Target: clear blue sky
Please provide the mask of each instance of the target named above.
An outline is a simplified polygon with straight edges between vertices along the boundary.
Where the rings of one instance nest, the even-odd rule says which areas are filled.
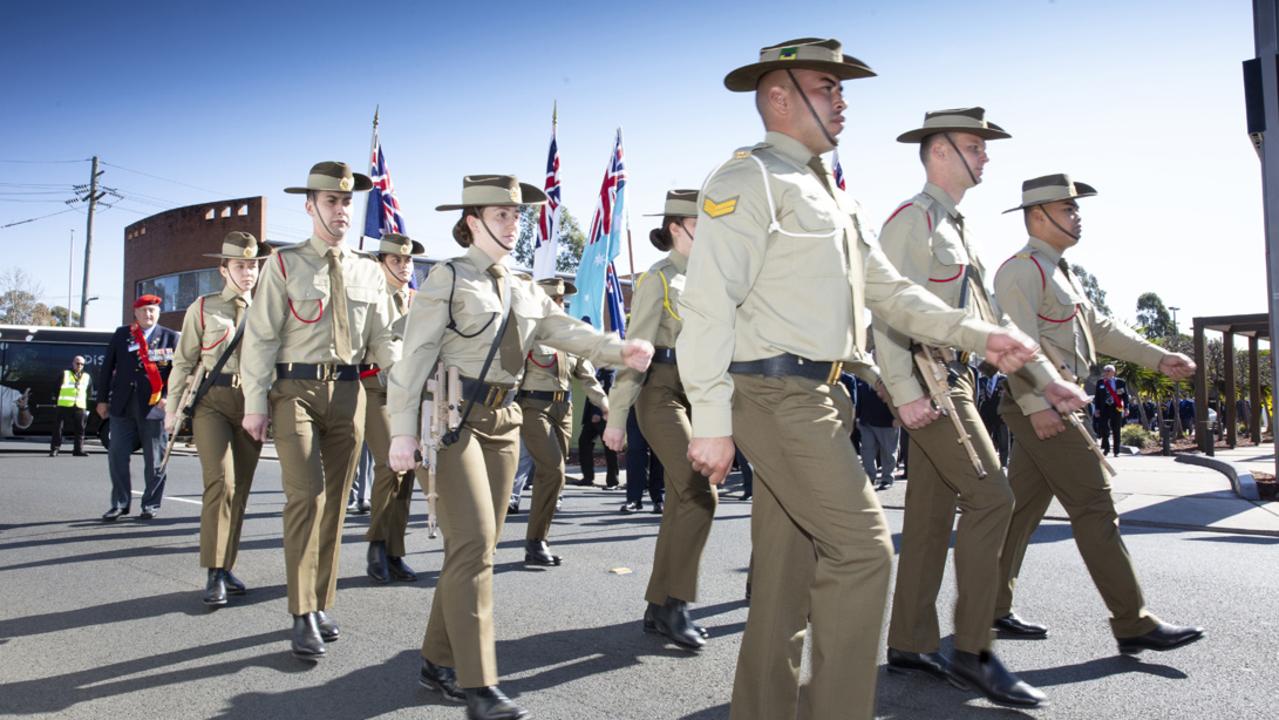
[[[1137,295],[1150,289],[1180,308],[1183,329],[1192,315],[1265,311],[1266,295],[1259,164],[1245,134],[1240,62],[1253,55],[1251,3],[1061,1],[768,3],[740,0],[690,3],[239,3],[26,3],[9,8],[0,35],[5,111],[0,156],[0,225],[58,211],[70,185],[87,180],[88,163],[7,162],[78,160],[97,154],[108,164],[103,182],[127,198],[100,214],[96,223],[90,325],[114,325],[120,303],[124,226],[161,209],[235,196],[266,195],[269,239],[292,241],[310,233],[299,198],[282,193],[320,159],[343,159],[365,170],[372,111],[382,106],[382,140],[410,232],[436,257],[457,254],[448,232],[455,217],[432,209],[458,197],[462,174],[504,171],[541,184],[553,101],[559,101],[564,204],[588,223],[616,126],[624,127],[637,265],[643,269],[659,256],[646,241],[649,218],[669,186],[695,186],[734,149],[763,135],[749,97],[722,89],[724,73],[754,59],[760,46],[799,36],[835,36],[880,76],[846,84],[848,124],[840,145],[848,183],[875,226],[923,185],[915,148],[893,142],[929,109],[979,104],[1015,138],[991,144],[986,179],[962,204],[987,265],[993,268],[1026,241],[1019,216],[998,213],[1017,204],[1022,179],[1061,170],[1097,186],[1101,196],[1084,202],[1085,238],[1069,256],[1098,275],[1118,316],[1133,319]],[[69,230],[76,229],[75,292],[78,300],[84,214],[77,211],[0,231],[0,270],[21,266],[42,284],[46,302],[65,304]]]

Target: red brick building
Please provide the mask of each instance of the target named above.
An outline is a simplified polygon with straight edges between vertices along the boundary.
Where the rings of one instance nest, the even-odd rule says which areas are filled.
[[[250,197],[199,204],[161,212],[134,223],[125,229],[122,323],[132,322],[132,302],[141,294],[151,293],[162,297],[160,324],[175,329],[180,329],[186,307],[200,295],[222,289],[223,282],[217,270],[219,262],[202,254],[219,252],[222,238],[230,231],[243,231],[251,233],[260,240],[265,239],[266,217],[266,200],[262,197]]]

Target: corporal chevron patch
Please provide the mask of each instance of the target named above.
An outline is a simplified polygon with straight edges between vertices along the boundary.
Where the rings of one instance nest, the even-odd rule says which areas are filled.
[[[709,197],[704,198],[702,209],[704,213],[712,219],[721,217],[732,214],[735,210],[739,196],[735,196],[726,200],[719,202],[714,201]]]

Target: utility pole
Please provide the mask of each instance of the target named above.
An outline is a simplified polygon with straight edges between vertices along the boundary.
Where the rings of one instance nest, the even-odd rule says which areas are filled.
[[[103,174],[99,169],[99,158],[95,154],[92,158],[91,174],[87,197],[81,198],[88,203],[86,235],[80,319],[80,327],[85,327],[89,292],[89,282],[93,226],[94,213],[97,202],[106,194],[98,192],[98,178]]]
[[[73,284],[74,248],[74,227],[70,231],[70,236],[68,266],[68,301],[66,305],[66,316],[64,326],[70,327],[72,322]]]

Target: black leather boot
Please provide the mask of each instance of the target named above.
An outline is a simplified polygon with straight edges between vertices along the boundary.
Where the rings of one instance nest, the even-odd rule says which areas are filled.
[[[983,651],[979,654],[956,651],[951,666],[955,674],[994,703],[1005,706],[1023,708],[1034,708],[1046,704],[1046,695],[1011,673],[991,651]]]
[[[661,607],[653,603],[648,603],[644,616],[643,623],[643,632],[656,634],[660,632],[657,627],[655,618],[655,614]],[[709,638],[709,631],[695,622],[690,618],[690,625],[698,635],[704,639]]]
[[[528,716],[527,712],[515,704],[508,698],[495,686],[464,689],[468,720],[518,720]]]
[[[326,651],[316,623],[315,612],[301,615],[295,615],[291,639],[291,650],[293,655],[299,659],[315,661],[324,656]]]
[[[319,634],[323,641],[327,643],[337,641],[340,636],[340,629],[338,623],[327,615],[324,611],[318,611],[313,613]]]
[[[681,600],[668,597],[663,606],[656,608],[652,617],[658,631],[680,647],[697,652],[704,646],[705,642],[701,635],[697,633],[688,614],[687,603]]]
[[[206,587],[201,601],[207,606],[214,607],[219,607],[227,605],[227,586],[224,571],[217,568],[208,568]]]
[[[392,579],[397,581],[408,582],[416,582],[418,578],[413,569],[406,564],[402,557],[396,557],[387,555],[387,568]]]
[[[1167,651],[1192,643],[1202,638],[1204,634],[1203,628],[1195,626],[1178,626],[1160,622],[1156,628],[1145,634],[1134,637],[1118,639],[1119,651],[1124,654],[1137,654],[1144,650]]]
[[[924,674],[949,683],[958,688],[966,689],[966,684],[953,674],[953,670],[949,660],[939,652],[922,653],[903,651],[889,647],[887,651],[888,671],[898,673]]]
[[[390,582],[390,577],[385,542],[381,541],[374,541],[369,544],[367,552],[367,574],[375,583],[384,584]]]
[[[242,595],[246,593],[247,589],[244,583],[239,579],[233,575],[232,571],[227,569],[222,570],[223,577],[227,590],[228,594],[237,595]]]
[[[462,689],[457,685],[456,674],[453,668],[436,665],[424,658],[419,681],[422,686],[440,693],[445,699],[463,703],[467,699]]]
[[[1039,639],[1048,637],[1048,628],[1043,625],[1024,621],[1012,612],[994,620],[993,627],[1004,637]]]
[[[552,554],[549,550],[548,543],[544,540],[527,540],[526,545],[525,564],[544,566],[560,566],[563,560],[558,556]]]

